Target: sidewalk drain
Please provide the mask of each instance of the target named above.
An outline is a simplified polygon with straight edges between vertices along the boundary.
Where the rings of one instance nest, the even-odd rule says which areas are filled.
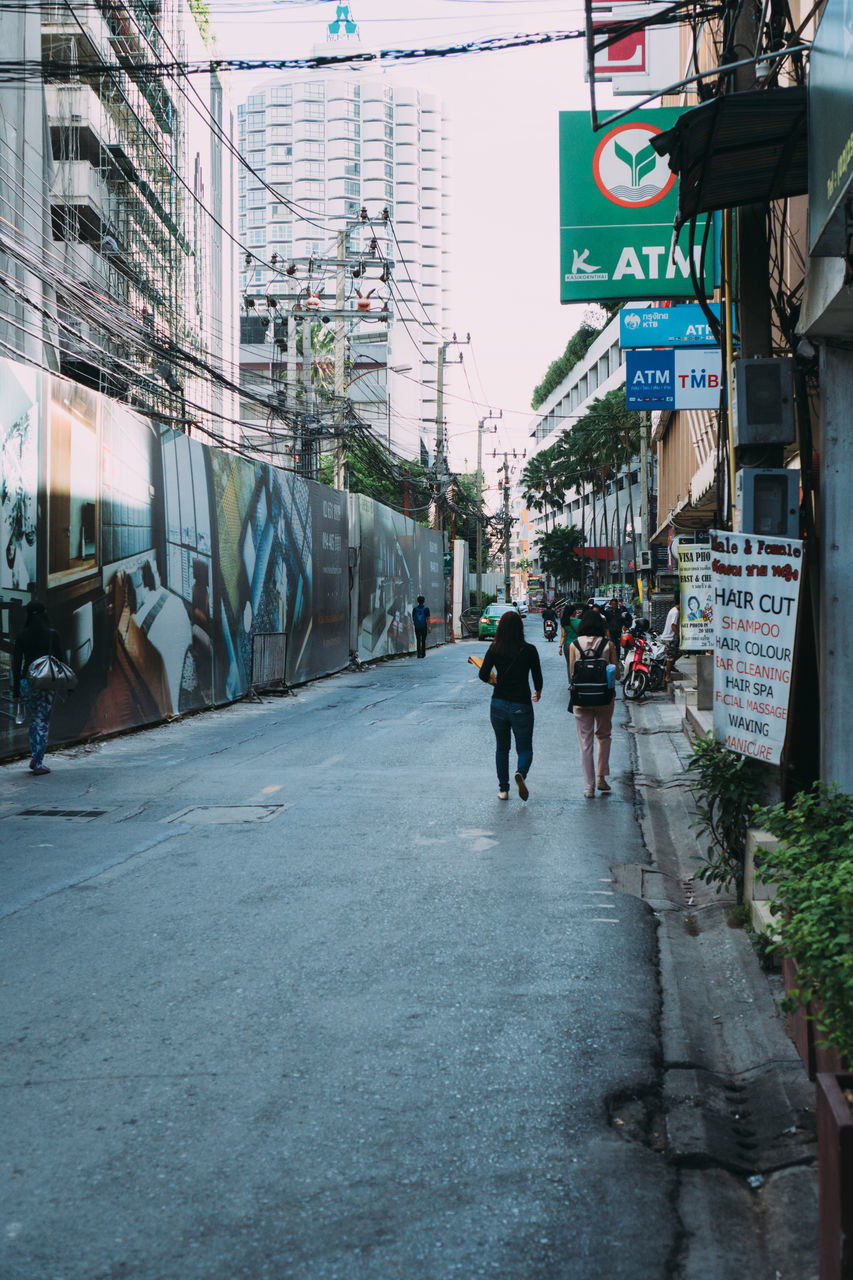
[[[214,825],[269,821],[290,806],[286,805],[278,805],[193,806],[169,816],[164,822],[181,822],[198,825]]]
[[[106,814],[107,810],[95,809],[80,810],[76,809],[26,809],[18,812],[17,816],[26,817],[60,817],[83,818],[91,819]]]

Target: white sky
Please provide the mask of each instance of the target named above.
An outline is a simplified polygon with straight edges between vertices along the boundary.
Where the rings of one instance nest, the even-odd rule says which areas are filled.
[[[450,119],[452,278],[449,330],[472,337],[473,350],[464,348],[466,366],[477,404],[473,404],[462,369],[450,369],[445,383],[451,466],[471,470],[476,466],[476,421],[490,408],[505,412],[498,434],[484,437],[487,448],[527,448],[531,392],[582,320],[585,307],[559,304],[558,219],[558,111],[590,109],[583,73],[582,40],[548,46],[406,63],[388,74],[391,81],[440,94]],[[581,6],[545,0],[352,0],[351,9],[365,46],[389,48],[441,45],[499,35],[579,29],[584,25]],[[336,0],[210,0],[220,54],[229,57],[303,57],[326,39],[326,24],[336,17]],[[231,83],[235,99],[242,99],[260,79],[256,73],[236,73]]]

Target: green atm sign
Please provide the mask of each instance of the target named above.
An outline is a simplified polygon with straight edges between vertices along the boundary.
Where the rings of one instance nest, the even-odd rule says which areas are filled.
[[[587,112],[560,112],[560,228],[561,302],[570,303],[610,298],[645,299],[695,296],[691,281],[686,232],[673,247],[673,227],[677,204],[676,177],[651,145],[652,138],[673,126],[681,111],[670,108],[634,112],[630,118],[594,134]],[[713,293],[714,263],[713,244],[706,253],[705,292]],[[697,272],[705,218],[699,220],[695,242]]]

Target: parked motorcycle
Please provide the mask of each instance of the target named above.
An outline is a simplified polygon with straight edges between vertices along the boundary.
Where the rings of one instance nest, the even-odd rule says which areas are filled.
[[[646,658],[649,668],[649,675],[648,682],[649,692],[658,692],[663,690],[665,686],[666,664],[666,647],[657,635],[649,632],[648,643],[648,651]]]
[[[557,623],[552,619],[548,617],[543,624],[545,640],[551,642],[556,638],[557,632]]]
[[[626,660],[629,664],[628,671],[624,678],[623,686],[625,699],[637,700],[643,697],[649,688],[649,665],[647,659],[649,645],[644,635],[638,634],[632,638],[632,644]]]

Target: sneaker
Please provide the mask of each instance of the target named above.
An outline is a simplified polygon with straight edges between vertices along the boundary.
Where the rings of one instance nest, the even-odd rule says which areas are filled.
[[[39,776],[48,774],[52,771],[47,767],[43,765],[38,765],[36,766],[31,766],[32,772],[34,776]]]
[[[500,790],[498,793],[498,799],[502,801],[507,801],[509,797],[508,790]]]
[[[608,793],[612,791],[605,777],[598,777],[598,790],[602,792]]]
[[[519,770],[515,774],[515,780],[517,787],[519,796],[522,801],[527,801],[529,794],[528,788],[524,777]]]
[[[584,791],[584,797],[589,798],[594,798],[595,794],[595,788],[591,786],[592,787],[586,787]]]

